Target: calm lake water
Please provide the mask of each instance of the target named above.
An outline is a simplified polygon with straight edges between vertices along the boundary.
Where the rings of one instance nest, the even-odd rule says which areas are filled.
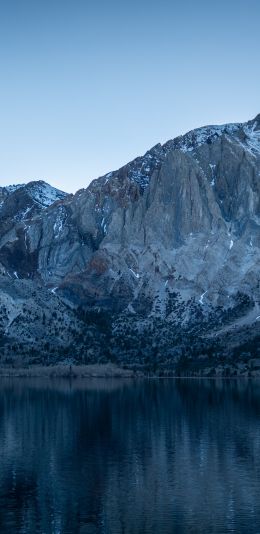
[[[0,534],[27,533],[141,534],[146,533],[166,534],[181,533],[260,533],[260,381],[198,380],[169,380],[131,381],[103,379],[84,380],[39,380],[18,378],[0,380]]]

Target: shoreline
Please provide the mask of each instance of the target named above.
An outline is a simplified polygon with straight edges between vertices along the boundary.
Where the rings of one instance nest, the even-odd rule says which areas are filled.
[[[63,378],[71,380],[78,379],[102,378],[103,379],[112,378],[135,379],[139,378],[152,379],[213,379],[249,379],[260,378],[260,372],[257,370],[246,373],[225,375],[224,373],[219,373],[209,372],[208,374],[201,372],[189,374],[174,374],[166,371],[164,374],[155,374],[149,372],[127,368],[125,369],[111,363],[105,364],[72,365],[64,364],[60,364],[47,366],[41,365],[35,365],[23,367],[12,367],[4,366],[0,367],[0,378],[45,378],[52,379]]]
[[[112,364],[101,364],[79,365],[66,365],[58,364],[48,366],[38,365],[34,365],[27,367],[0,367],[0,378],[14,377],[29,378],[64,378],[68,379],[85,378],[131,378],[137,376],[132,370],[124,369]]]

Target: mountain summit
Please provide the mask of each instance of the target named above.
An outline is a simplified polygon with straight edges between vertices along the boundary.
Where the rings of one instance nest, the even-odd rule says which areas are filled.
[[[92,361],[101,357],[143,365],[156,360],[158,367],[180,368],[184,363],[193,369],[223,369],[223,357],[225,366],[245,373],[251,359],[259,354],[260,296],[260,230],[260,122],[258,114],[255,119],[244,123],[202,127],[155,147],[120,169],[93,181],[88,188],[68,196],[39,181],[23,186],[0,189],[0,256],[2,279],[0,286],[2,313],[3,344],[10,352],[10,344],[21,343],[20,351],[36,350],[40,354],[69,354],[72,346],[75,360],[84,353],[84,361]],[[27,310],[28,298],[32,309],[41,307],[45,316],[45,327],[41,324],[42,316],[36,322],[36,334],[28,330],[28,313],[22,311],[13,318],[14,301]],[[51,326],[50,301],[64,333]],[[101,336],[107,336],[106,356],[100,344]]]

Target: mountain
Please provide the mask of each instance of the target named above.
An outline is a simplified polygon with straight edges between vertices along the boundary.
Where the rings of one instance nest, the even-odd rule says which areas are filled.
[[[9,311],[2,325],[4,354],[10,354],[10,346],[14,346],[16,353],[25,354],[29,349],[38,354],[53,354],[53,358],[71,357],[85,361],[109,360],[164,372],[170,369],[182,373],[255,373],[251,368],[259,355],[260,303],[260,114],[246,123],[202,127],[154,148],[120,169],[93,181],[88,188],[71,195],[58,192],[43,182],[33,182],[29,185],[0,189],[0,258],[2,278],[8,277],[8,292],[4,281],[0,286],[2,307],[12,298],[14,305],[28,303],[27,286],[35,295],[34,299],[30,296],[30,308],[39,310],[36,302],[41,294],[41,308],[45,314],[45,325],[35,322],[35,333],[25,334],[28,324],[28,314],[22,311],[7,329]],[[58,326],[52,328],[52,313],[59,317]]]
[[[2,220],[8,217],[13,217],[16,221],[25,220],[40,212],[58,200],[63,200],[67,195],[67,194],[51,186],[43,181],[35,181],[27,184],[12,185],[5,187],[0,187],[0,215]]]

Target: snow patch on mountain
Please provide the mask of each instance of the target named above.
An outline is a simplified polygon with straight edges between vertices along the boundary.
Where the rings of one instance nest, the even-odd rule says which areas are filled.
[[[54,235],[55,239],[58,238],[62,231],[64,223],[66,218],[66,214],[64,211],[63,207],[60,207],[55,221],[53,229],[54,231]]]
[[[18,221],[22,221],[27,219],[30,218],[30,215],[29,215],[32,209],[32,206],[28,206],[23,210],[18,212],[16,216],[15,215],[14,220]]]
[[[224,135],[236,141],[253,154],[260,153],[260,130],[256,119],[247,123],[235,123],[220,125],[211,125],[193,130],[184,135],[168,141],[164,145],[158,144],[156,145],[142,157],[129,164],[129,168],[128,177],[133,181],[137,183],[144,189],[148,186],[153,172],[160,167],[168,153],[173,150],[180,150],[185,153],[193,152],[197,148],[205,144],[211,144]],[[211,185],[215,186],[215,180],[214,175],[215,165],[210,164],[212,176]],[[245,142],[240,141],[243,134],[245,137]]]
[[[154,172],[160,168],[168,154],[174,150],[179,150],[185,153],[189,153],[199,162],[194,155],[194,151],[201,146],[205,144],[211,145],[216,141],[224,136],[231,142],[235,141],[252,154],[260,153],[260,120],[257,116],[255,119],[246,123],[235,123],[220,125],[211,125],[195,129],[183,135],[168,141],[162,145],[160,142],[142,156],[137,158],[118,170],[110,172],[92,183],[91,190],[95,182],[97,188],[101,182],[105,187],[109,182],[115,190],[120,190],[126,178],[139,186],[141,194],[148,186]],[[211,162],[211,179],[210,183],[213,188],[215,185],[215,165]]]
[[[173,149],[173,148],[181,150],[183,152],[192,152],[196,148],[206,143],[211,144],[223,135],[234,136],[239,130],[243,125],[242,123],[230,123],[232,124],[216,125],[212,125],[204,127],[199,128],[189,132],[186,134],[177,138],[167,142],[165,146],[168,149]]]
[[[8,193],[12,193],[18,189],[20,189],[20,188],[25,186],[25,184],[15,184],[11,185],[5,186],[2,188]]]
[[[28,185],[28,192],[32,199],[42,206],[47,208],[55,202],[59,200],[63,200],[67,195],[66,193],[57,189],[42,181],[34,182]]]
[[[260,152],[260,130],[256,130],[257,125],[256,121],[251,128],[249,125],[244,127],[244,131],[246,135],[246,143],[247,147],[250,151],[250,152],[254,154],[255,152],[259,154]]]

